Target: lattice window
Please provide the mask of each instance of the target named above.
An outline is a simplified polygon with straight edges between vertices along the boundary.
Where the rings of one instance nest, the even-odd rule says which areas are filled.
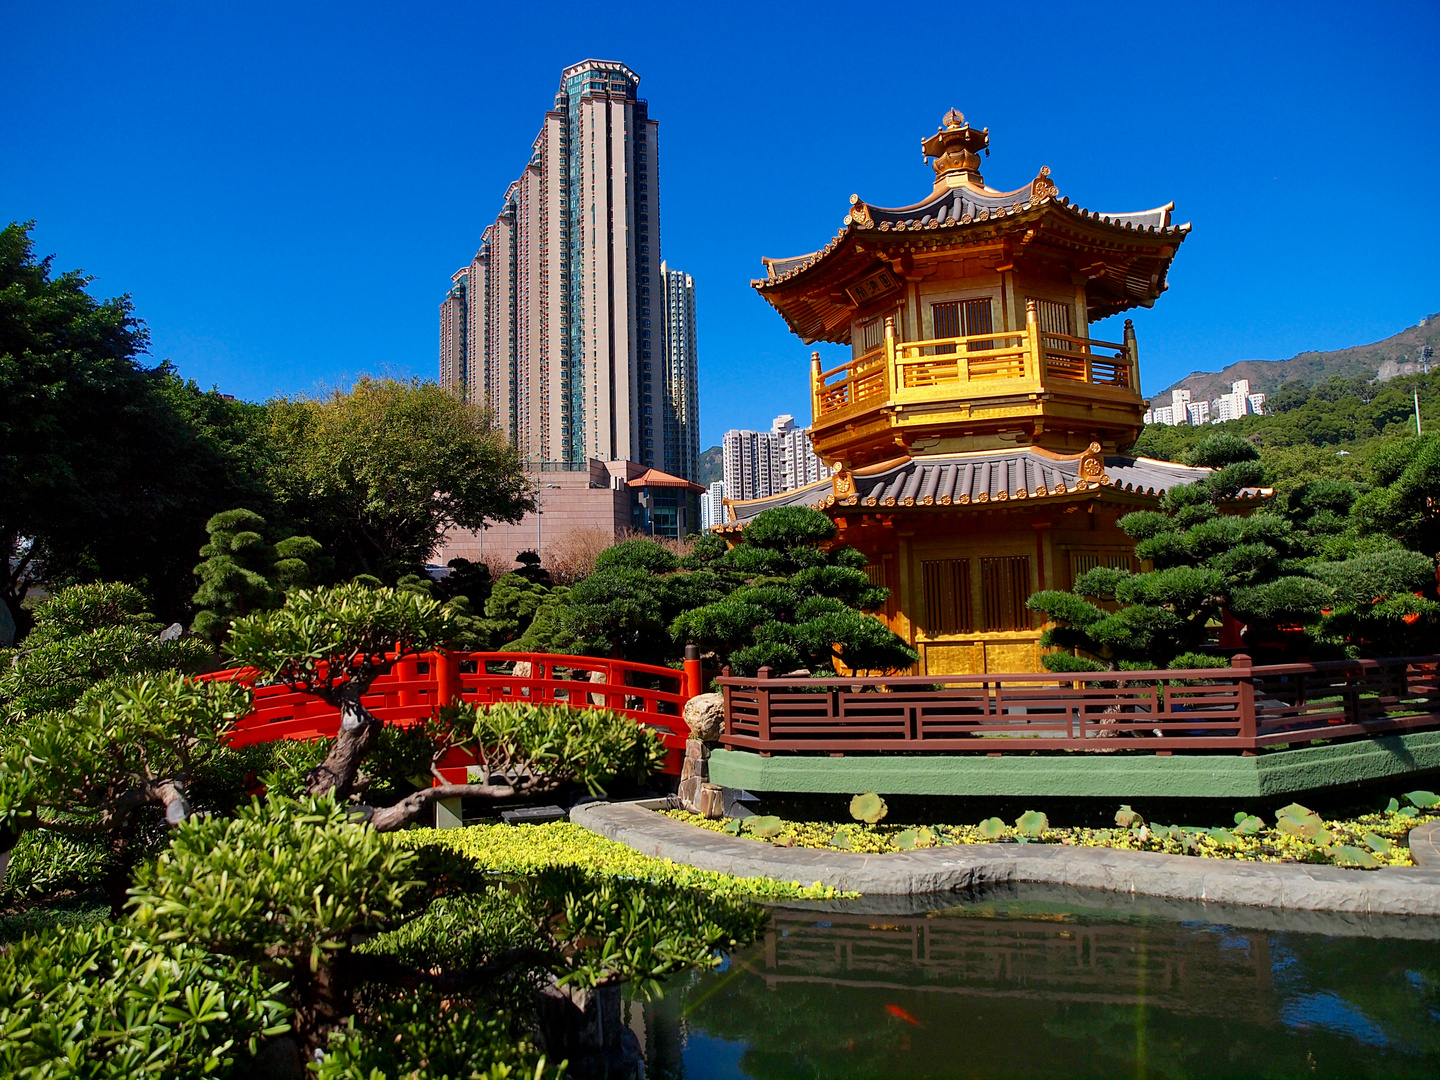
[[[947,338],[969,336],[993,332],[993,318],[991,301],[988,297],[966,300],[945,302],[932,304],[932,330],[934,338]],[[993,341],[977,341],[968,344],[967,351],[978,351],[994,348]],[[957,349],[952,345],[942,345],[935,348],[936,354],[953,353]]]
[[[1029,556],[1008,556],[981,559],[984,631],[1010,631],[1031,629],[1033,624],[1032,616],[1026,607],[1031,591],[1031,561]]]
[[[924,624],[928,634],[964,633],[973,632],[970,559],[951,559],[921,562],[924,603]]]
[[[1060,334],[1069,336],[1073,334],[1072,323],[1072,307],[1066,303],[1050,300],[1033,298],[1036,306],[1038,324],[1043,333],[1050,334]]]
[[[880,346],[884,341],[884,328],[885,316],[881,315],[860,323],[852,343],[853,356],[858,357]]]

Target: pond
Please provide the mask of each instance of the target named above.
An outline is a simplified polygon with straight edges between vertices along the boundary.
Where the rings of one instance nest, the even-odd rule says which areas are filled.
[[[1057,889],[1035,889],[911,904],[910,910],[874,901],[776,909],[765,937],[725,960],[719,969],[669,982],[662,1000],[629,1005],[629,1022],[645,1046],[650,1080],[806,1080],[810,1078],[1227,1077],[1440,1077],[1440,920],[1286,914]]]

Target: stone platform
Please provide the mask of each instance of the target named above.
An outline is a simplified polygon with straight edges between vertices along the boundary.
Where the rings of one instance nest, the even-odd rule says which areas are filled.
[[[1440,917],[1440,822],[1415,829],[1410,842],[1419,866],[1363,871],[1320,865],[1259,863],[1045,844],[954,845],[908,852],[864,854],[776,846],[695,827],[655,813],[668,799],[634,803],[586,803],[571,809],[571,821],[644,854],[729,874],[822,884],[867,895],[901,896],[946,893],[1028,883],[1086,888],[1180,900],[1285,910],[1341,912],[1354,914]]]
[[[842,757],[790,754],[767,757],[748,751],[714,749],[709,756],[709,779],[719,785],[756,792],[829,793],[850,795],[867,790],[887,795],[1018,796],[1096,797],[1123,801],[1141,797],[1246,798],[1295,793],[1440,770],[1440,730],[1325,745],[1298,747],[1250,756],[1178,752],[1168,755],[1129,749],[1104,754],[1007,752],[993,757],[982,754],[953,755],[855,754]]]

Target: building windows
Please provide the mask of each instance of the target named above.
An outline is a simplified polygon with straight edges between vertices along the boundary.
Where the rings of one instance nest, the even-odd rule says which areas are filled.
[[[980,559],[984,630],[988,632],[1027,630],[1032,629],[1032,617],[1026,606],[1031,594],[1030,556],[1005,556]]]
[[[856,358],[880,346],[884,340],[884,324],[885,316],[881,315],[863,322],[859,325],[858,332],[854,337],[853,351]]]
[[[923,595],[924,599],[923,614],[925,632],[931,635],[973,632],[970,559],[951,559],[921,562]]]
[[[989,298],[973,299],[932,304],[932,333],[934,338],[949,338],[962,337],[993,332],[992,306]],[[990,340],[968,343],[967,352],[991,349],[995,346]],[[953,353],[957,350],[953,344],[935,347],[936,354]]]

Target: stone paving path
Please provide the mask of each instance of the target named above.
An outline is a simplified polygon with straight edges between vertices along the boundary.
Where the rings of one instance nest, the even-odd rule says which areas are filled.
[[[653,811],[669,803],[661,800],[635,803],[586,803],[573,808],[570,815],[573,822],[645,854],[729,874],[823,884],[868,895],[900,896],[941,893],[1015,883],[1051,884],[1177,899],[1307,911],[1330,911],[1362,914],[1440,916],[1440,822],[1418,827],[1410,836],[1418,867],[1360,871],[1320,865],[1259,863],[1045,844],[952,845],[909,852],[866,854],[799,848],[778,848],[764,842],[723,835],[662,816]]]

